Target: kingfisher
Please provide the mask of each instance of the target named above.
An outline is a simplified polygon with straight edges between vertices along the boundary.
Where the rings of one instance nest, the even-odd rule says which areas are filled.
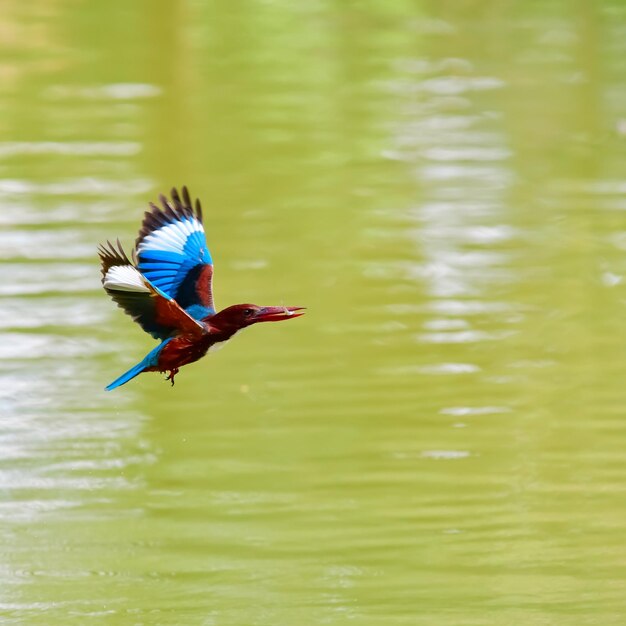
[[[180,195],[176,188],[171,189],[171,199],[159,195],[160,206],[150,202],[150,209],[146,212],[130,259],[117,239],[116,245],[108,241],[98,249],[102,267],[102,283],[107,295],[149,334],[161,342],[137,364],[107,386],[106,390],[112,390],[126,383],[141,373],[155,371],[166,374],[172,386],[180,368],[201,358],[211,349],[222,345],[242,329],[260,322],[272,322],[293,319],[305,313],[304,307],[262,306],[248,303],[232,305],[217,312],[214,305],[212,286],[213,274],[213,261],[206,242],[201,203],[197,198],[193,204],[187,187],[183,186]]]

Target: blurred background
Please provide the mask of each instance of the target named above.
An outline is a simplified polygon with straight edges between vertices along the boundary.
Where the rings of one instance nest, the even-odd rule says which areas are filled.
[[[626,284],[626,5],[620,0],[290,2],[285,0],[91,2],[5,0],[0,10],[0,613],[2,624],[287,626],[327,624],[461,626],[624,624],[625,600],[624,376]],[[154,373],[109,394],[102,389],[154,345],[101,291],[96,245],[116,236],[130,249],[149,199],[182,183],[202,199],[210,248],[215,258],[217,307],[245,301],[310,307],[302,320],[250,329],[222,351],[182,370],[173,389]]]

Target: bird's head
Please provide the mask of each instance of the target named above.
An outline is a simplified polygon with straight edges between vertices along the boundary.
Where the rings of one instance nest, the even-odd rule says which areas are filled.
[[[227,307],[210,318],[210,324],[222,331],[236,331],[256,323],[263,322],[280,321],[295,318],[303,315],[305,311],[305,307],[264,307],[253,304],[238,304]]]

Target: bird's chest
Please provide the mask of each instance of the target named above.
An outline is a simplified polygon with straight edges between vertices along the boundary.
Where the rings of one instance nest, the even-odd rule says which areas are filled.
[[[180,367],[186,364],[191,363],[203,357],[207,352],[210,346],[209,342],[187,337],[176,337],[168,342],[163,348],[159,360],[159,366],[164,369],[171,367]]]
[[[159,367],[162,369],[167,369],[171,367],[180,367],[186,364],[196,361],[204,356],[208,351],[212,351],[222,346],[225,340],[218,336],[207,335],[201,338],[193,338],[184,336],[175,338],[169,341],[164,347],[159,359]]]

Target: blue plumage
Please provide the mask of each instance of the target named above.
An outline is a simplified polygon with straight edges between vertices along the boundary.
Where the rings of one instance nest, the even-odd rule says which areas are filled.
[[[215,313],[215,309],[203,306],[199,304],[192,304],[184,309],[191,317],[197,320],[202,320],[207,317],[212,315]]]
[[[154,348],[151,352],[146,355],[142,361],[130,369],[108,385],[105,389],[110,391],[126,383],[141,373],[147,368],[157,366],[159,354],[163,348],[171,339],[170,337]]]
[[[187,197],[184,204],[173,192],[173,205],[162,198],[163,209],[153,206],[153,211],[147,213],[137,244],[137,268],[152,284],[177,301],[196,320],[215,313],[211,292],[212,258],[207,245],[199,207],[194,211]]]

